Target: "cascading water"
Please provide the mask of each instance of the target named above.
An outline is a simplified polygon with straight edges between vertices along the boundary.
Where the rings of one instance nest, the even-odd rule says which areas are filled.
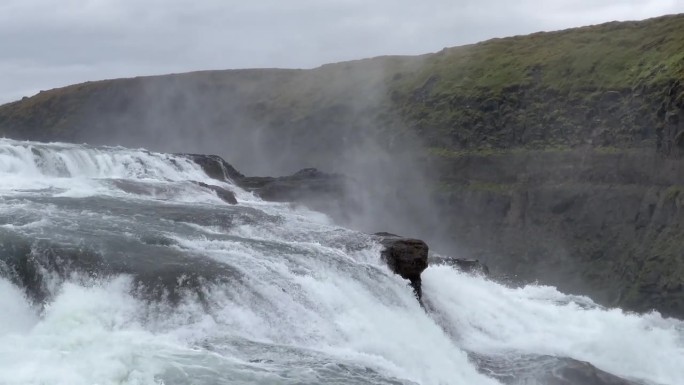
[[[641,384],[684,384],[684,323],[652,314],[641,316],[600,308],[585,298],[564,295],[548,287],[530,286],[514,289],[442,266],[428,268],[423,274],[423,292],[427,310],[420,307],[406,281],[391,273],[380,260],[380,245],[367,235],[335,226],[324,215],[285,204],[265,202],[231,184],[209,179],[198,166],[185,157],[129,149],[0,140],[0,380],[0,384],[335,384],[553,384],[547,374],[560,364],[553,360],[568,358],[589,362],[603,370]],[[215,193],[194,182],[203,182],[235,191],[239,205],[227,205]]]

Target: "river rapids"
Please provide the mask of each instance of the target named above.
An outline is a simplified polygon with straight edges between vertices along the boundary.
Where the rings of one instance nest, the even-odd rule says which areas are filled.
[[[285,203],[266,202],[232,184],[209,178],[200,167],[186,157],[134,149],[0,139],[0,384],[108,385],[113,384],[343,384],[580,385],[565,368],[583,362],[625,380],[625,384],[684,385],[684,322],[652,313],[641,315],[600,307],[587,298],[564,294],[549,286],[508,287],[480,276],[462,273],[449,266],[431,266],[422,273],[424,308],[419,305],[407,281],[392,273],[380,258],[381,245],[365,234],[339,227],[323,214]],[[229,205],[197,181],[234,191],[239,204]]]

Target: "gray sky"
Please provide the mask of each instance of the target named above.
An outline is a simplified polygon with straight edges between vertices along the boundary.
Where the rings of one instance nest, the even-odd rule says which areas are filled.
[[[32,95],[41,90],[91,80],[198,70],[255,67],[311,68],[325,63],[390,54],[420,54],[491,38],[600,23],[615,20],[635,20],[684,11],[684,0],[258,0],[1,0],[0,5],[0,103]]]

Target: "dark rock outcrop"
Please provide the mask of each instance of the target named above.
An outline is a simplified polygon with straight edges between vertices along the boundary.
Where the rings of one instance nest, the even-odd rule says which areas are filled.
[[[228,190],[228,189],[213,185],[211,185],[201,182],[193,182],[202,187],[208,189],[216,193],[217,196],[225,202],[231,204],[237,204],[237,200],[233,191]]]
[[[249,191],[253,192],[264,200],[282,202],[293,202],[310,203],[322,200],[343,200],[347,199],[346,188],[347,179],[342,175],[325,173],[314,168],[307,168],[299,171],[289,176],[277,177],[245,177],[236,181],[239,186]]]
[[[298,202],[305,203],[322,199],[346,199],[346,187],[348,180],[344,175],[323,172],[315,168],[305,168],[289,176],[273,177],[245,176],[218,155],[182,154],[190,159],[202,168],[205,173],[211,178],[222,181],[231,181],[245,190],[253,192],[261,198],[268,201],[285,202]],[[217,187],[203,184],[204,187]]]
[[[209,177],[221,181],[229,181],[246,190],[254,193],[264,200],[278,202],[294,202],[303,204],[313,209],[328,212],[332,211],[330,207],[333,202],[343,206],[351,202],[351,198],[347,191],[349,179],[340,174],[326,173],[314,168],[303,169],[289,176],[273,177],[245,176],[218,155],[182,154],[200,166]],[[229,203],[237,204],[233,193],[220,187],[197,182],[200,186],[213,190],[220,198]]]
[[[471,259],[450,257],[433,256],[429,258],[429,265],[446,265],[450,266],[455,267],[460,270],[469,273],[477,273],[487,275],[489,274],[489,267],[477,259]]]
[[[257,195],[263,200],[277,202],[293,202],[302,204],[312,209],[324,212],[338,218],[344,219],[348,210],[354,210],[357,206],[352,195],[348,193],[351,180],[342,174],[326,173],[314,168],[305,168],[289,176],[275,177],[245,176],[218,155],[183,154],[201,167],[208,176],[217,180],[231,182],[240,187]],[[220,187],[197,182],[201,186],[215,191],[220,198],[229,203],[233,204],[237,203],[233,193]]]
[[[206,174],[210,177],[222,181],[236,181],[245,177],[231,165],[219,156],[215,155],[191,154],[179,154],[188,158],[201,167]]]
[[[351,180],[343,175],[326,173],[313,168],[306,168],[288,176],[278,177],[246,177],[236,181],[237,185],[248,191],[252,191],[263,200],[275,202],[293,202],[302,204],[314,210],[318,210],[342,221],[349,219],[350,215],[358,206],[349,188]]]
[[[677,158],[681,158],[684,153],[684,86],[681,79],[673,81],[667,86],[663,92],[666,96],[657,112],[659,118],[660,124],[656,129],[657,139],[657,147],[660,152],[670,157]]]
[[[422,297],[421,280],[421,273],[428,267],[428,246],[424,241],[416,239],[406,238],[394,234],[386,233],[376,233],[375,235],[384,247],[381,256],[393,272],[410,281],[410,282],[419,301]]]

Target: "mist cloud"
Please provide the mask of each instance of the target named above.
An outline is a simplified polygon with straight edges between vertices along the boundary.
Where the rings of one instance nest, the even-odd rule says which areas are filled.
[[[547,2],[528,0],[513,2],[502,0],[428,0],[420,2],[405,0],[379,0],[371,2],[356,0],[262,0],[257,2],[213,0],[196,1],[182,0],[69,0],[57,2],[49,0],[5,0],[0,5],[0,34],[2,41],[0,52],[0,103],[34,94],[38,91],[88,80],[211,69],[262,67],[309,68],[326,63],[389,54],[417,54],[437,51],[444,47],[477,42],[488,38],[564,28],[615,20],[640,19],[670,13],[684,12],[684,4],[676,0],[611,0],[599,2],[562,0]]]

